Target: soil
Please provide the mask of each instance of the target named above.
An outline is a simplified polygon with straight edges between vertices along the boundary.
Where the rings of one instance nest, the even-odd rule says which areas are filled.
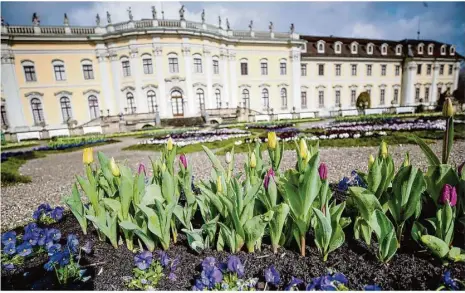
[[[308,235],[307,240],[306,257],[300,256],[296,247],[288,249],[280,248],[277,255],[272,253],[268,238],[263,240],[262,250],[254,253],[241,252],[237,253],[245,267],[245,278],[259,277],[258,289],[264,287],[263,271],[273,264],[281,276],[281,284],[279,288],[269,288],[283,290],[293,276],[309,282],[313,277],[324,275],[330,270],[343,273],[348,279],[348,287],[352,290],[362,290],[366,284],[377,284],[384,290],[434,290],[439,287],[443,273],[447,270],[451,270],[452,276],[460,280],[465,280],[465,263],[454,263],[444,266],[426,251],[421,251],[417,244],[408,239],[403,242],[401,248],[388,264],[381,264],[376,257],[377,248],[375,243],[369,248],[364,242],[354,239],[351,226],[345,228],[346,238],[344,245],[330,254],[327,261],[324,263],[314,244],[313,235]],[[94,242],[92,254],[83,256],[80,263],[87,268],[87,273],[92,278],[85,283],[77,282],[64,286],[59,285],[54,272],[46,272],[43,267],[48,257],[44,254],[27,260],[13,272],[2,271],[1,290],[127,290],[124,280],[126,276],[132,276],[133,262],[133,254],[123,244],[116,250],[107,242],[99,241],[95,230],[90,224],[87,235],[83,235],[82,230],[72,215],[67,213],[61,222],[50,226],[61,230],[64,239],[70,233],[76,234],[82,246],[89,240]],[[177,278],[174,282],[167,278],[168,271],[157,285],[156,290],[191,290],[194,281],[200,274],[200,263],[206,256],[212,256],[226,263],[230,253],[208,250],[198,254],[188,247],[186,237],[180,233],[176,244],[172,244],[167,252],[170,258],[178,257],[180,262],[175,272]],[[16,229],[17,233],[23,233],[23,227]]]

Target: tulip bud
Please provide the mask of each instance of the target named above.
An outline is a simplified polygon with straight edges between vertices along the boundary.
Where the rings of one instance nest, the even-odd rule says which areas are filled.
[[[327,178],[327,174],[328,172],[326,164],[322,163],[321,163],[318,170],[320,177],[321,180],[326,180]]]
[[[113,157],[112,157],[110,161],[110,168],[113,175],[113,176],[118,177],[120,176],[120,171]]]
[[[450,98],[446,98],[444,103],[443,106],[443,116],[448,118],[453,116],[454,114],[454,110],[451,99]]]
[[[271,167],[265,176],[264,181],[264,185],[265,189],[268,189],[268,186],[271,178],[274,178],[275,174],[272,168]]]
[[[388,154],[388,149],[387,145],[385,141],[382,141],[381,144],[381,155],[383,158],[387,158]]]
[[[271,149],[275,149],[277,144],[277,140],[276,133],[274,132],[268,132],[268,147]]]
[[[403,167],[408,167],[410,165],[409,158],[409,153],[407,153],[403,162],[403,166],[402,164]]]
[[[302,159],[306,159],[308,156],[308,150],[306,142],[304,138],[301,138],[300,141],[300,155]]]
[[[87,165],[90,165],[93,161],[93,149],[91,148],[85,148],[83,151],[83,163]]]
[[[173,149],[173,142],[171,137],[170,136],[167,142],[167,150],[170,151]]]
[[[146,174],[146,172],[145,165],[143,163],[140,163],[138,168],[138,172],[139,176],[143,171],[145,177]]]
[[[167,168],[165,163],[163,163],[161,167],[161,170],[164,172]]]
[[[368,168],[370,169],[375,161],[374,156],[370,154],[368,164]]]
[[[181,154],[180,159],[179,157],[181,164],[185,167],[183,168],[187,168],[188,165],[187,158],[185,155],[186,154]]]
[[[442,189],[440,198],[439,199],[439,203],[443,204],[449,203],[451,207],[455,206],[457,202],[457,193],[456,188],[448,184],[445,184]]]
[[[222,179],[220,175],[219,177],[218,175],[216,184],[217,188],[217,193],[221,193],[223,191],[222,184]]]
[[[255,168],[256,166],[256,159],[255,154],[253,151],[250,158],[250,166],[251,168]]]
[[[227,164],[231,163],[232,159],[232,156],[230,152],[227,152],[225,158]]]

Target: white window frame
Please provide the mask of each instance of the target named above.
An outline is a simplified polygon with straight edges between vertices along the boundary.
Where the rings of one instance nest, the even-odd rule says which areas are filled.
[[[131,71],[131,66],[129,58],[126,56],[122,56],[120,59],[121,69],[123,78],[130,77],[131,77],[132,72]],[[123,63],[126,63],[124,62],[129,62],[126,64],[130,65],[128,67],[128,71],[125,70]]]
[[[356,105],[357,95],[357,90],[354,88],[352,88],[350,89],[351,93],[351,98],[350,103],[351,101],[351,106],[355,106]]]
[[[217,74],[216,75],[220,73],[220,69],[219,58],[217,56],[213,56],[212,59],[213,74]],[[216,66],[215,67],[215,62],[218,65]],[[217,70],[214,69],[217,68]]]
[[[342,48],[342,44],[343,46],[342,42],[338,41],[336,42],[335,43],[335,50],[334,50],[336,54],[341,54]]]
[[[215,91],[215,99],[217,108],[221,108],[222,107],[222,103],[221,90],[218,88],[216,88]]]
[[[37,76],[37,72],[35,67],[35,63],[33,61],[29,60],[22,60],[21,63],[24,79],[26,83],[30,83],[37,82],[38,78]],[[33,67],[34,75],[34,79],[29,81],[27,80],[26,76],[25,67]]]
[[[395,65],[395,76],[400,76],[400,65]]]
[[[28,100],[29,106],[30,111],[32,119],[34,124],[32,125],[36,126],[40,125],[42,122],[45,123],[47,122],[47,115],[44,102],[43,95],[42,93],[34,92],[33,93],[29,93],[25,95]],[[38,122],[35,121],[34,117],[34,113],[32,107],[32,103],[31,103],[33,99],[37,99],[40,101],[41,105],[41,110],[43,118],[43,120]]]
[[[268,60],[265,58],[264,58],[260,60],[260,72],[261,76],[268,76],[269,71],[268,70],[269,66],[268,68]],[[265,72],[264,70],[265,68]],[[266,66],[263,66],[264,65]]]
[[[194,54],[193,57],[193,63],[194,73],[198,74],[202,74],[203,72],[203,64],[202,55],[198,54]]]
[[[372,64],[368,64],[366,65],[367,69],[366,75],[368,76],[372,76],[373,66]]]
[[[455,55],[455,48],[456,47],[452,46],[450,48],[450,55],[453,55],[451,56]]]
[[[61,99],[63,98],[67,98],[69,99],[71,116],[67,118],[70,118],[70,120],[73,120],[75,116],[74,113],[74,109],[72,101],[72,93],[68,92],[61,92],[57,94],[56,93],[56,97],[59,105],[59,109],[61,114],[63,124],[67,122],[64,116],[63,115],[63,110],[61,106]]]
[[[64,61],[63,61],[59,59],[55,59],[53,60],[52,61],[52,70],[55,81],[61,82],[59,81],[65,81],[67,80],[66,67]],[[55,67],[62,66],[64,71],[61,73],[60,74],[62,77],[62,79],[57,79],[56,73],[55,71]],[[64,79],[63,77],[64,75]]]
[[[417,49],[417,53],[419,54],[423,54],[424,52],[424,45],[425,44],[421,43],[419,45],[418,43]]]
[[[374,44],[370,43],[367,45],[367,53],[368,55],[372,55],[374,50],[373,50],[374,48]]]
[[[357,76],[357,64],[351,64],[351,76]]]
[[[283,87],[280,90],[281,110],[282,109],[288,109],[288,92],[287,88]],[[282,102],[285,101],[285,104]]]
[[[381,66],[381,76],[386,76],[387,74],[387,64],[383,64],[379,65]]]
[[[308,101],[307,92],[306,90],[301,90],[301,107],[303,109],[307,109],[308,105]],[[305,104],[302,103],[303,102],[303,98],[305,95]]]
[[[388,49],[388,44],[384,43],[381,45],[381,55],[385,55],[383,56],[387,55]]]
[[[249,75],[248,64],[248,59],[244,58],[240,60],[239,65],[240,63],[240,69],[239,67],[240,73],[240,75],[243,76],[247,76]],[[245,69],[246,67],[246,72],[244,75],[242,72],[242,64],[246,64]]]
[[[93,62],[89,59],[84,59],[82,60],[81,61],[81,68],[83,76],[83,79],[86,80],[95,80],[95,71],[93,66]],[[92,78],[88,78],[86,79],[86,75],[85,73],[84,66],[91,66],[92,71]]]
[[[151,55],[147,53],[143,53],[145,54],[142,54],[141,59],[142,63],[142,67],[144,75],[150,75],[154,73],[154,64],[153,59]],[[149,72],[146,73],[144,63],[145,60],[149,60],[151,61],[150,63]]]
[[[169,73],[172,74],[179,73],[180,71],[179,65],[179,61],[178,54],[174,53],[170,53],[166,56],[168,57],[168,61]],[[175,60],[176,62],[172,64],[171,63],[171,59]]]
[[[352,42],[350,46],[351,48],[351,54],[357,54],[358,52],[358,43],[354,41],[355,42]]]
[[[307,63],[301,63],[301,76],[307,76],[307,68],[308,70],[307,66]],[[306,74],[303,74],[304,73]]]
[[[402,45],[398,44],[396,47],[396,55],[399,56],[402,54]]]
[[[287,60],[285,58],[281,58],[279,63],[280,65],[280,75],[283,76],[287,75]],[[283,66],[284,64],[284,68]]]
[[[442,55],[446,55],[446,45],[442,45],[440,50],[440,54]]]
[[[335,64],[335,76],[341,76],[342,74],[342,64]]]
[[[433,55],[434,49],[434,44],[429,44],[428,47],[428,55]]]
[[[100,101],[99,92],[94,90],[89,90],[91,91],[86,91],[84,95],[86,100],[86,104],[88,113],[89,120],[95,119],[100,117],[100,113],[101,107],[100,109],[101,104]],[[98,110],[97,117],[92,118],[92,113],[90,109],[89,98],[93,96],[96,97],[97,101],[97,108]]]
[[[321,40],[320,39],[317,43],[317,52],[320,53],[325,53],[325,41]]]

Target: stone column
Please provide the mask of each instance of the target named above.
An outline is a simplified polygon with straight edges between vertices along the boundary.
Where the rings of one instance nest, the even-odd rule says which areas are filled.
[[[187,97],[184,97],[184,99],[187,99],[187,112],[187,116],[194,116],[195,114],[195,100],[193,91],[192,86],[192,61],[191,56],[190,47],[186,46],[183,46],[182,51],[184,57],[185,77],[186,91]]]
[[[402,105],[405,106],[415,105],[414,95],[415,89],[414,84],[414,80],[416,72],[417,65],[416,63],[412,61],[413,62],[409,62],[404,65],[403,75],[402,86]]]
[[[432,83],[430,92],[431,98],[429,99],[431,104],[436,104],[437,102],[438,97],[437,92],[437,80],[439,72],[439,67],[440,67],[439,63],[435,62],[433,65],[433,70]]]
[[[110,51],[110,55],[113,86],[113,98],[115,103],[114,105],[115,113],[116,115],[120,113],[125,113],[124,110],[126,104],[122,96],[121,91],[121,64],[115,51]]]
[[[18,83],[17,76],[15,68],[15,61],[13,52],[10,50],[2,50],[1,62],[1,81],[3,89],[5,101],[6,112],[10,131],[15,132],[19,128],[27,126],[25,117],[22,106]]]
[[[297,48],[292,48],[290,57],[292,69],[292,107],[295,107],[295,112],[301,112],[301,83],[300,54],[300,50]],[[328,84],[328,96],[331,88]]]
[[[237,69],[236,54],[232,51],[230,49],[229,56],[229,69],[230,70],[226,72],[227,75],[229,71],[229,78],[230,82],[230,84],[226,83],[226,87],[230,89],[229,104],[229,108],[233,108],[237,107],[238,104],[237,99]],[[226,97],[227,101],[228,97]]]
[[[133,74],[135,82],[135,89],[136,107],[137,105],[136,113],[148,113],[148,107],[147,100],[142,90],[142,83],[141,60],[138,54],[137,49],[132,48],[130,54],[131,74]]]
[[[203,51],[205,58],[206,69],[205,67],[207,85],[205,101],[205,108],[213,108],[214,94],[212,86],[212,61],[211,52],[208,50],[204,49]]]
[[[452,92],[458,88],[459,77],[460,69],[460,62],[456,62],[454,65],[454,76]]]
[[[153,51],[155,58],[155,69],[157,77],[158,87],[158,94],[157,99],[159,108],[160,116],[163,118],[168,117],[172,117],[172,112],[167,110],[167,105],[170,103],[167,99],[165,87],[164,72],[162,51],[162,47],[154,47]],[[153,44],[155,45],[155,41]]]
[[[117,109],[115,108],[115,104],[114,95],[112,95],[112,87],[109,74],[110,72],[108,67],[109,65],[108,59],[106,51],[98,51],[97,56],[99,63],[99,69],[101,82],[102,94],[104,103],[106,108],[101,107],[104,114],[107,114],[107,108],[109,111],[110,115],[117,115]]]

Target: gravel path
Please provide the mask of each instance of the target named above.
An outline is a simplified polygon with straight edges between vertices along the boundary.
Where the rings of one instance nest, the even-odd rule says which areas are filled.
[[[51,206],[62,205],[61,200],[62,196],[70,193],[76,174],[84,175],[84,169],[82,163],[82,151],[75,152],[49,155],[44,158],[29,161],[20,168],[20,174],[32,176],[32,182],[28,184],[19,184],[14,186],[2,188],[1,197],[1,226],[2,230],[14,227],[31,220],[32,211],[41,203],[48,202]],[[330,181],[337,182],[344,176],[348,176],[352,170],[357,169],[366,170],[369,154],[377,155],[378,147],[350,147],[348,148],[320,148],[321,161],[327,163],[329,170],[328,175]],[[113,156],[118,161],[124,161],[135,170],[141,161],[150,166],[149,156],[154,157],[156,153],[148,151],[120,151],[125,147],[136,143],[137,139],[133,138],[122,138],[120,143],[113,144],[96,147],[95,150],[102,151],[109,156]],[[393,155],[396,167],[400,165],[406,152],[410,152],[411,163],[425,170],[427,166],[426,160],[419,147],[412,145],[390,146],[389,152]],[[189,163],[193,165],[193,172],[196,180],[209,178],[211,167],[209,160],[203,152],[188,154]],[[456,141],[451,156],[452,164],[460,164],[465,158],[465,141]],[[281,169],[293,168],[295,164],[295,151],[285,151],[281,165]],[[245,154],[236,154],[236,170],[243,167]],[[436,153],[441,153],[441,141],[431,146]],[[265,151],[264,158],[269,157]]]

